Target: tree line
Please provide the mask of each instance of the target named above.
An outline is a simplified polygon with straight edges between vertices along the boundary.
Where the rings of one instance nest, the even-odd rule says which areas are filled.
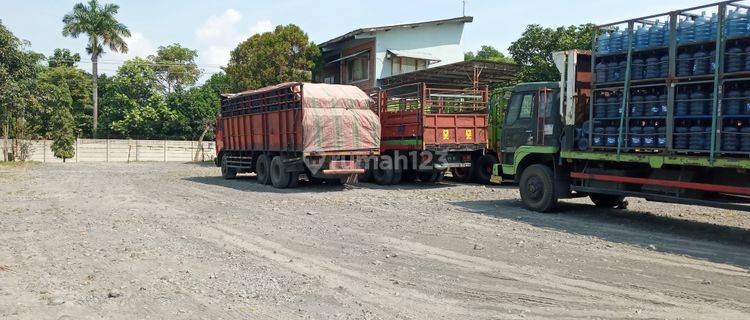
[[[312,81],[314,72],[322,65],[320,50],[297,25],[278,25],[273,31],[251,36],[231,51],[229,64],[202,84],[197,84],[203,72],[196,63],[197,51],[175,43],[159,47],[155,54],[145,57],[136,57],[123,62],[113,75],[101,74],[97,70],[100,57],[107,52],[128,52],[125,38],[131,35],[127,26],[117,20],[118,6],[114,4],[102,4],[95,0],[75,5],[62,19],[62,36],[86,38],[86,57],[91,63],[91,72],[79,68],[82,57],[62,47],[47,55],[28,50],[29,43],[18,38],[0,22],[0,109],[4,142],[3,159],[24,159],[28,147],[23,140],[53,139],[52,149],[56,156],[64,159],[73,157],[73,145],[76,137],[151,139],[213,139],[212,128],[220,107],[220,94],[248,90],[287,81]],[[510,57],[490,46],[484,46],[476,52],[467,52],[464,58],[500,61],[519,64],[522,68],[514,82],[557,80],[558,74],[551,61],[551,51],[589,48],[591,39],[592,25],[551,28],[529,25],[523,35],[509,46]],[[16,138],[11,146],[7,144],[8,138]]]

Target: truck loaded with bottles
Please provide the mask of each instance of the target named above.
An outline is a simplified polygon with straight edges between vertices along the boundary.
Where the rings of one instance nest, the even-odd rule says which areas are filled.
[[[553,59],[561,74],[560,82],[518,84],[512,89],[506,113],[501,144],[502,163],[494,168],[495,174],[519,182],[521,199],[527,208],[540,211],[552,211],[558,199],[589,196],[597,206],[608,207],[623,206],[625,196],[643,197],[650,200],[745,209],[750,195],[750,106],[750,12],[742,1],[725,1],[717,3],[596,26],[591,51],[569,51],[553,53]]]

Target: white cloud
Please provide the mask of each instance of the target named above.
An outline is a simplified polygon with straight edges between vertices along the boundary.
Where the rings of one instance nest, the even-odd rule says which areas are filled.
[[[259,20],[249,26],[245,26],[242,22],[243,18],[241,13],[234,9],[230,8],[220,14],[211,16],[206,20],[202,26],[195,31],[196,37],[203,46],[200,50],[200,54],[199,58],[202,63],[214,65],[226,65],[229,60],[231,50],[244,40],[255,34],[272,31],[275,25],[269,20]]]
[[[204,53],[206,63],[213,65],[225,65],[229,62],[231,49],[232,48],[220,46],[210,46]]]
[[[196,34],[199,39],[205,41],[220,40],[228,35],[236,33],[235,26],[242,20],[242,16],[239,11],[230,8],[223,12],[222,14],[209,17],[202,27],[197,30]]]
[[[154,54],[156,51],[155,47],[152,41],[139,32],[132,32],[130,37],[124,39],[128,46],[128,53],[114,53],[113,54],[123,59],[130,59],[137,56],[140,57],[145,58],[149,55]],[[113,53],[108,49],[105,47],[105,52]]]

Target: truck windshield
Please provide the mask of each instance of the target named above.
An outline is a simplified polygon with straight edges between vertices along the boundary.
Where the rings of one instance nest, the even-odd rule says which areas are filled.
[[[533,111],[533,106],[534,92],[529,92],[525,93],[514,93],[511,97],[508,107],[508,111],[506,119],[506,125],[514,124],[519,118],[524,119],[528,119],[532,117]]]

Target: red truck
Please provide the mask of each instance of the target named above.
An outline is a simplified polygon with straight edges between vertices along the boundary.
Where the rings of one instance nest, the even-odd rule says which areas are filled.
[[[402,181],[412,181],[416,179],[427,182],[433,182],[441,180],[447,170],[451,170],[453,177],[469,180],[472,176],[473,165],[482,157],[487,146],[487,113],[488,91],[486,86],[465,89],[447,86],[432,86],[425,83],[414,83],[378,90],[376,94],[381,127],[381,155],[368,174],[377,184],[396,184]]]
[[[221,167],[222,176],[227,179],[233,178],[239,173],[256,173],[258,183],[270,184],[278,188],[294,187],[298,184],[300,175],[305,174],[309,180],[337,183],[364,172],[365,159],[378,155],[380,146],[380,121],[373,109],[374,103],[368,95],[355,86],[293,82],[281,84],[260,89],[233,94],[223,95],[221,103],[221,113],[216,126],[217,166]]]

